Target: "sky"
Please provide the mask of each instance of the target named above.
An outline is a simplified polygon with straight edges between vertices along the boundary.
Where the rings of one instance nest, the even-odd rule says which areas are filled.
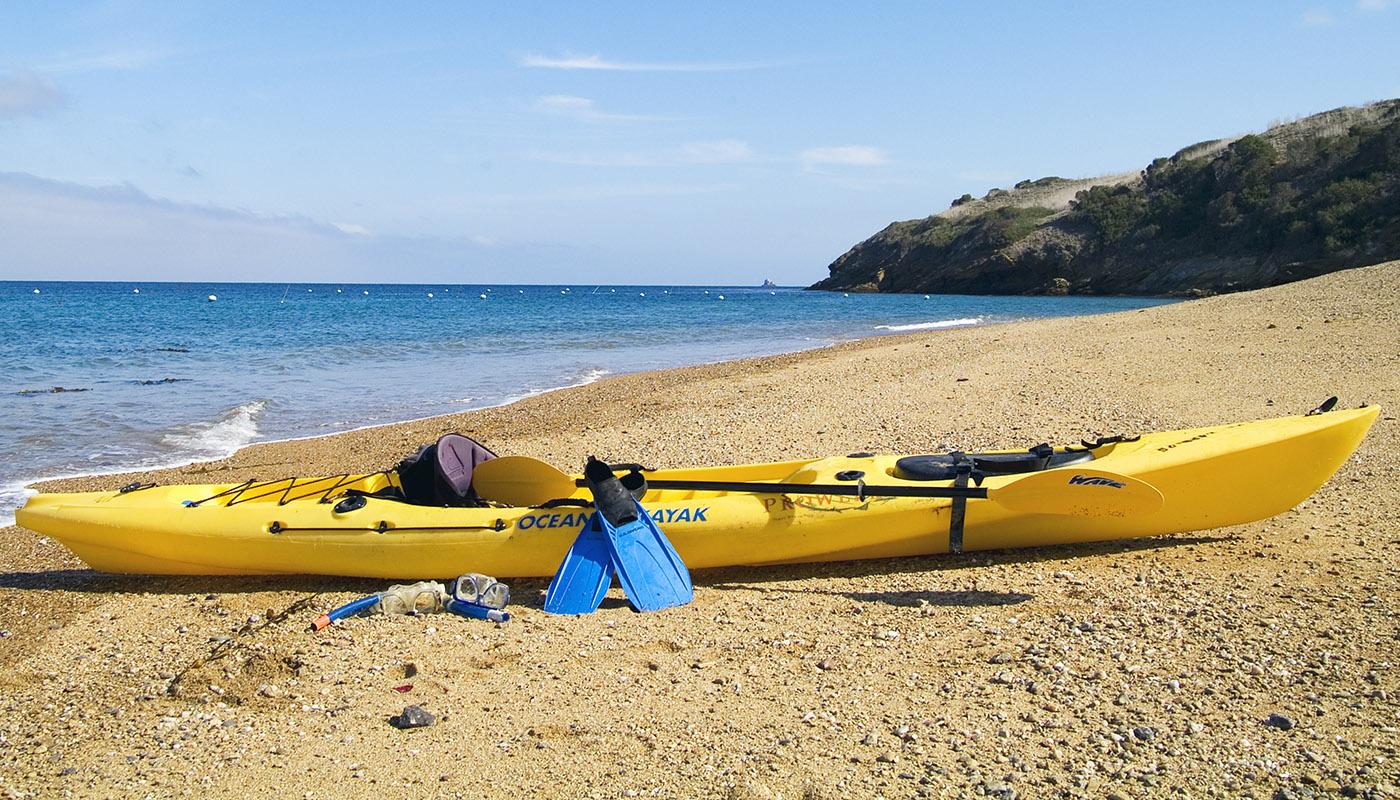
[[[703,284],[810,283],[826,276],[829,262],[892,221],[935,214],[958,196],[1048,175],[1082,177],[1134,169],[1193,142],[1248,132],[1308,113],[1400,95],[1400,0],[1200,3],[528,3],[146,3],[113,0],[94,3],[0,3],[0,279],[195,280]]]

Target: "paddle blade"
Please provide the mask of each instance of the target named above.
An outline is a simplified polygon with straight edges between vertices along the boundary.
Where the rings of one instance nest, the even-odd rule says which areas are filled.
[[[550,584],[545,596],[544,611],[549,613],[571,615],[591,613],[599,607],[611,584],[613,572],[611,553],[606,535],[597,521],[599,515],[594,513],[585,523]]]
[[[575,479],[552,466],[536,459],[520,456],[504,456],[483,462],[474,468],[472,486],[480,498],[513,506],[528,506],[539,505],[550,500],[571,497],[576,491]]]
[[[1010,509],[1021,512],[1064,515],[1122,517],[1154,513],[1162,507],[1164,499],[1160,491],[1147,482],[1131,477],[1101,470],[1070,468],[1063,468],[1033,473],[999,488],[988,490],[988,498]]]

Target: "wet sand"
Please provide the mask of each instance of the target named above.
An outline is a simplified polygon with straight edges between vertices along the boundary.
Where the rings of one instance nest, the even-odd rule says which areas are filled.
[[[446,617],[357,619],[313,635],[305,627],[316,615],[385,583],[331,578],[165,578],[95,575],[56,543],[12,526],[0,534],[0,791],[12,796],[477,797],[481,794],[608,797],[1217,797],[1400,796],[1400,673],[1400,463],[1400,261],[1291,285],[1125,313],[883,337],[810,352],[614,378],[497,408],[327,437],[249,447],[227,460],[143,475],[144,480],[211,482],[384,468],[444,431],[464,431],[497,449],[577,469],[587,454],[666,467],[771,460],[854,451],[919,452],[1074,441],[1084,436],[1212,424],[1303,412],[1335,393],[1345,406],[1379,402],[1384,413],[1355,457],[1308,502],[1274,519],[1228,529],[1147,540],[959,556],[696,572],[696,603],[652,616],[631,613],[616,589],[597,615],[559,618],[539,611],[545,581],[514,581],[515,618],[503,627]],[[413,702],[439,716],[431,728],[399,732],[385,720]],[[45,489],[115,488],[130,476],[58,481]]]

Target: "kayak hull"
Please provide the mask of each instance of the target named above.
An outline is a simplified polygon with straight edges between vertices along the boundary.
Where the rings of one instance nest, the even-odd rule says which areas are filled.
[[[439,509],[372,497],[355,509],[335,502],[348,488],[370,493],[389,486],[391,477],[382,474],[293,479],[245,485],[172,485],[117,492],[39,494],[16,512],[19,525],[60,541],[95,570],[120,573],[205,575],[320,574],[396,579],[442,577],[476,571],[501,577],[552,576],[589,513],[584,507]],[[1109,471],[1146,481],[1161,491],[1165,503],[1155,512],[1115,517],[1023,513],[984,499],[967,500],[963,550],[986,550],[1125,539],[1223,527],[1270,517],[1292,508],[1322,486],[1358,446],[1379,411],[1368,408],[1142,435],[1138,440],[1104,445],[1080,468]],[[940,554],[949,551],[950,499],[898,498],[655,490],[645,496],[645,505],[690,568],[853,560]],[[652,480],[710,480],[832,484],[843,471],[860,470],[868,486],[949,486],[950,482],[904,480],[894,475],[897,456],[835,458],[647,473]],[[1021,476],[989,476],[982,485],[995,489]],[[588,499],[581,488],[572,499]]]

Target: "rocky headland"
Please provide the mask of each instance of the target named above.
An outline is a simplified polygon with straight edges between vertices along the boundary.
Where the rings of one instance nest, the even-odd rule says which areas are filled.
[[[896,222],[850,249],[829,266],[830,276],[810,288],[847,291],[995,294],[1118,294],[1198,296],[1265,287],[1400,257],[1400,99],[1341,108],[1270,127],[1262,133],[1198,143],[1156,160],[1143,170],[1075,180],[1053,177],[1022,181],[1010,189],[994,188],[980,199],[964,194],[948,210],[920,219]]]

